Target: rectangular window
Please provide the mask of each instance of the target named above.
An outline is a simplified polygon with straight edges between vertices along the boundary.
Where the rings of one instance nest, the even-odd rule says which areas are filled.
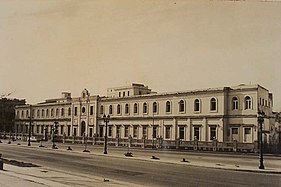
[[[92,137],[93,135],[93,128],[89,128],[89,137]]]
[[[125,97],[125,92],[123,92],[123,97]]]
[[[232,134],[233,134],[237,135],[238,133],[238,128],[232,128]]]
[[[41,134],[45,133],[44,132],[44,126],[41,126]]]
[[[166,126],[165,129],[165,137],[166,139],[170,139],[170,135],[171,127],[170,126]]]
[[[216,127],[210,127],[210,140],[212,140],[216,139]]]
[[[120,126],[116,126],[116,136],[119,137],[120,137]]]
[[[63,135],[64,131],[64,126],[62,126],[64,125],[60,126],[60,134]]]
[[[180,139],[184,139],[185,138],[184,133],[185,135],[185,127],[179,127],[179,137]]]
[[[196,140],[200,140],[200,127],[194,127],[194,139]]]
[[[93,106],[90,106],[90,115],[93,115],[93,108],[94,110]]]
[[[100,113],[101,115],[104,114],[104,108],[102,104],[100,107]]]
[[[119,92],[119,97],[121,97],[121,92]]]
[[[105,127],[101,126],[99,128],[99,137],[103,137],[104,135],[103,128]]]
[[[153,130],[152,137],[155,138],[156,138],[157,134],[157,126],[153,126]]]
[[[74,130],[74,136],[77,136],[77,128],[72,129]]]
[[[143,137],[146,138],[147,136],[147,127],[145,126],[143,126]]]
[[[39,134],[39,125],[36,126],[37,134]]]
[[[133,129],[133,137],[137,137],[138,135],[138,126],[134,126]]]
[[[23,126],[19,125],[19,132],[23,133]]]
[[[35,133],[34,125],[32,125],[31,128],[31,132],[32,134]]]
[[[112,134],[112,126],[109,126],[108,131],[108,136],[110,136],[111,138]]]
[[[77,116],[77,107],[75,107],[74,111],[74,115]]]
[[[244,131],[245,131],[245,135],[247,135],[251,134],[251,128],[245,128]]]
[[[130,96],[130,92],[128,90],[128,96]]]
[[[125,126],[125,127],[124,131],[125,129],[124,136],[124,137],[128,137],[129,131],[129,126]]]
[[[71,126],[69,124],[68,129],[68,136],[70,136],[71,130]]]

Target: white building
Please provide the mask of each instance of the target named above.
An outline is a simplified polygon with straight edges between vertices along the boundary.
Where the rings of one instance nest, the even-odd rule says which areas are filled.
[[[257,114],[258,110],[263,110],[267,116],[264,123],[264,131],[269,135],[270,125],[269,117],[272,113],[273,98],[271,93],[266,89],[259,85],[242,85],[231,87],[214,88],[198,90],[173,92],[174,93],[159,93],[153,92],[146,86],[139,84],[132,84],[131,86],[114,88],[107,89],[107,97],[91,96],[85,88],[80,97],[71,98],[70,93],[63,93],[62,98],[49,100],[32,106],[32,133],[35,135],[42,135],[46,126],[49,133],[52,126],[56,120],[59,126],[58,131],[58,135],[74,136],[78,137],[84,135],[84,133],[90,137],[103,137],[105,133],[105,126],[103,118],[103,114],[110,115],[110,120],[108,128],[108,137],[113,141],[117,138],[124,141],[130,137],[137,142],[144,139],[149,140],[160,138],[165,141],[172,141],[179,140],[182,142],[213,142],[214,139],[220,142],[231,142],[236,141],[240,143],[253,143],[258,140],[258,131]],[[30,109],[29,105],[16,107],[16,128],[18,133],[27,133],[28,131]],[[270,138],[265,136],[266,140]]]

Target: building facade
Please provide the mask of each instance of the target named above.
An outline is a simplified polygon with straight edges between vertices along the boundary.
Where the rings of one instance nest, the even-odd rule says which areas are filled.
[[[58,121],[58,134],[62,136],[71,137],[82,137],[86,135],[90,138],[103,138],[105,134],[105,124],[103,119],[103,115],[110,115],[110,121],[108,127],[108,136],[113,142],[114,139],[123,140],[131,139],[136,142],[143,140],[152,141],[160,139],[164,141],[197,142],[226,142],[253,143],[258,140],[259,125],[257,122],[257,112],[260,110],[264,111],[266,115],[264,125],[264,137],[265,141],[269,141],[270,129],[270,115],[272,114],[273,98],[272,94],[265,88],[259,85],[242,85],[231,87],[216,88],[168,93],[159,93],[153,92],[148,87],[141,84],[132,84],[131,86],[114,88],[107,89],[107,96],[102,97],[97,95],[93,96],[85,89],[82,92],[80,97],[72,98],[70,93],[62,93],[62,97],[58,99],[52,99],[32,106],[28,105],[20,106],[16,107],[16,121],[15,128],[18,133],[28,133],[29,122],[32,121],[31,130],[34,135],[42,135],[46,132],[50,133],[52,125]]]

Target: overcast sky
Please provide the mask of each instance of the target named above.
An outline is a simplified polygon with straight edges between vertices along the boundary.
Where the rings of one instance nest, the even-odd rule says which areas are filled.
[[[59,98],[62,91],[69,91],[74,96],[80,96],[81,91],[86,88],[93,94],[105,95],[108,87],[122,86],[129,85],[133,82],[146,84],[156,92],[167,92],[237,85],[241,83],[250,84],[259,84],[270,90],[274,97],[275,110],[281,110],[281,2],[242,1],[158,0],[88,0],[78,1],[50,0],[46,1],[32,0],[0,0],[0,94],[16,91],[10,97],[23,98],[29,103],[37,103],[49,98]]]

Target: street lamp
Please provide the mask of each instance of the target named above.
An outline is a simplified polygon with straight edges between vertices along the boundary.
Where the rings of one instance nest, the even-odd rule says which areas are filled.
[[[53,126],[52,129],[52,149],[57,149],[56,145],[55,144],[55,136],[56,126],[58,123],[59,122],[55,121]]]
[[[155,130],[154,127],[155,129],[154,124],[154,112],[153,110],[152,117],[152,150],[154,147],[154,139],[156,136],[156,132],[153,130]]]
[[[104,139],[105,137],[104,142],[104,154],[107,154],[107,128],[110,116],[108,114],[107,117],[104,113],[103,118],[106,125],[105,134]]]
[[[260,141],[260,162],[259,169],[265,169],[263,162],[263,148],[262,133],[262,125],[264,121],[265,113],[262,111],[258,111],[258,115],[257,115],[259,126],[260,124],[260,134],[259,132],[260,138],[259,137]]]
[[[91,151],[87,150],[87,145],[88,135],[87,135],[84,133],[83,135],[85,148],[83,151],[84,152],[89,152]]]
[[[44,128],[44,141],[47,141],[48,137],[47,139],[47,130],[48,130],[46,126]]]

